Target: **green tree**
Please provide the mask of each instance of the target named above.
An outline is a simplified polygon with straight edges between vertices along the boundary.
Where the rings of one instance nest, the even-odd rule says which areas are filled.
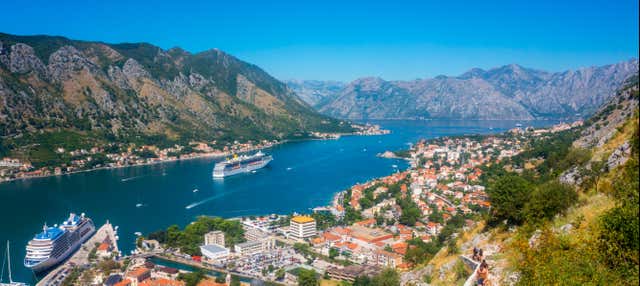
[[[391,268],[388,268],[384,270],[379,274],[373,277],[371,285],[378,286],[399,286],[400,284],[400,278],[399,274],[395,270]]]
[[[278,268],[280,269],[276,270],[275,276],[277,280],[280,280],[284,279],[285,275],[285,273],[286,273],[284,268]]]
[[[400,215],[399,222],[402,224],[410,226],[414,226],[416,222],[420,219],[421,215],[421,211],[417,205],[410,197],[406,197],[406,198],[399,201],[399,204],[402,210],[401,217]]]
[[[317,273],[313,270],[309,270],[302,268],[300,268],[298,274],[298,285],[301,286],[315,286],[319,285],[319,282],[317,277]]]
[[[329,258],[332,259],[333,259],[339,255],[339,249],[333,247],[329,249]]]
[[[572,187],[554,180],[537,187],[531,194],[529,200],[525,206],[525,213],[527,218],[530,222],[534,223],[553,218],[556,214],[564,212],[570,206],[576,202],[578,197],[577,194]]]
[[[524,179],[514,174],[509,174],[496,180],[496,182],[489,187],[487,191],[491,201],[493,210],[493,217],[497,220],[507,220],[508,223],[513,224],[519,224],[523,222],[524,218],[524,207],[528,199],[528,195],[531,190],[531,185]]]
[[[205,274],[203,270],[199,269],[197,271],[188,273],[180,273],[177,278],[177,279],[185,282],[186,286],[197,286],[197,285],[201,280],[205,278]]]
[[[634,150],[633,156],[625,165],[622,172],[617,176],[615,181],[612,195],[617,200],[617,206],[604,214],[601,218],[600,224],[602,229],[599,236],[600,240],[599,246],[608,265],[613,268],[618,268],[624,271],[628,271],[637,276],[638,272],[640,244],[640,212],[639,208],[640,184],[639,185],[640,170],[637,150]],[[637,137],[637,126],[635,135]]]
[[[371,279],[370,277],[365,275],[360,275],[362,276],[357,276],[354,280],[352,286],[368,286],[372,285]]]

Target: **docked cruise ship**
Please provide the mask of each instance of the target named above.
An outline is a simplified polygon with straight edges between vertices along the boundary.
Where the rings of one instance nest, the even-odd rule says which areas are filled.
[[[213,178],[222,178],[236,174],[249,172],[265,167],[272,160],[272,156],[263,153],[259,151],[256,154],[247,156],[248,155],[244,155],[238,156],[236,155],[232,158],[216,164],[213,170]]]
[[[64,260],[72,254],[87,240],[95,233],[95,227],[93,221],[85,216],[84,213],[78,216],[72,212],[68,219],[59,226],[50,227],[44,226],[42,232],[37,234],[26,246],[26,255],[24,259],[24,265],[36,272],[42,272],[56,265]]]

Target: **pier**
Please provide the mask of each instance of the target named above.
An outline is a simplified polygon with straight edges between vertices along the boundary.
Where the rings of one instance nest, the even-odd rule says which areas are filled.
[[[35,285],[38,286],[56,286],[61,284],[64,280],[72,271],[75,267],[90,264],[89,257],[91,252],[96,246],[96,244],[100,244],[106,239],[110,240],[114,251],[117,252],[119,251],[117,246],[116,233],[112,225],[107,221],[104,225],[97,230],[95,234],[84,243],[80,247],[71,257],[51,271]]]

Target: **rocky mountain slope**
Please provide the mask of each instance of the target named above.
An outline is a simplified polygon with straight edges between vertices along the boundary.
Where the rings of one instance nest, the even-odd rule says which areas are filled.
[[[336,95],[339,94],[346,85],[345,83],[338,81],[301,80],[286,80],[285,83],[305,102],[312,106],[320,106],[326,104],[332,100],[333,100]]]
[[[473,69],[457,77],[438,76],[434,78],[409,81],[388,81],[378,78],[361,78],[350,83],[337,94],[324,96],[329,99],[316,105],[313,101],[307,101],[323,113],[340,118],[359,119],[451,118],[460,119],[516,119],[520,120],[550,118],[565,118],[589,115],[610,98],[614,91],[628,78],[638,72],[638,59],[627,61],[605,66],[584,68],[578,70],[553,73],[525,68],[518,65],[509,65],[487,70]]]
[[[0,33],[0,136],[6,140],[38,132],[69,130],[90,138],[98,137],[116,139],[141,138],[145,141],[170,140],[214,139],[223,140],[273,139],[303,136],[310,131],[344,131],[351,128],[346,124],[318,113],[301,100],[284,84],[254,65],[242,61],[217,49],[192,54],[179,48],[167,50],[145,43],[111,44],[71,40],[63,37],[41,36],[18,36]]]
[[[613,98],[606,104],[600,107],[593,116],[586,121],[585,127],[581,134],[580,138],[574,142],[575,147],[585,148],[600,147],[608,141],[618,132],[617,128],[621,125],[638,110],[639,100],[638,79],[638,75],[630,78],[625,82],[620,90],[616,92]]]

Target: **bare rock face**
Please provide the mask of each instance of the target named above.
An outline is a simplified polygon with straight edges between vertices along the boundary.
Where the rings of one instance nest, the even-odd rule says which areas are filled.
[[[50,55],[49,60],[48,70],[52,80],[55,82],[62,82],[71,79],[81,71],[85,70],[92,74],[97,74],[101,73],[99,67],[88,59],[79,51],[74,46],[64,46]]]
[[[131,80],[136,80],[141,78],[150,77],[149,73],[134,59],[130,58],[124,63],[122,70],[125,76]]]
[[[111,65],[108,68],[107,74],[110,80],[121,89],[131,89],[131,87],[128,82],[128,80],[126,76],[120,67]]]
[[[559,181],[564,184],[576,186],[576,185],[580,185],[582,183],[583,179],[580,173],[580,167],[578,166],[574,166],[562,173],[559,177]]]
[[[207,85],[212,83],[203,76],[197,73],[193,73],[189,75],[189,85],[194,89],[199,90],[205,87]]]
[[[12,45],[7,60],[5,60],[7,65],[12,73],[18,73],[23,74],[33,72],[42,77],[46,77],[46,70],[45,66],[40,59],[36,56],[35,52],[32,47],[24,44],[18,43],[19,44]],[[0,52],[2,49],[0,46]]]
[[[631,147],[629,143],[630,142],[624,142],[623,144],[616,148],[612,154],[609,157],[607,161],[607,167],[611,170],[616,167],[622,165],[628,160],[631,153]]]

